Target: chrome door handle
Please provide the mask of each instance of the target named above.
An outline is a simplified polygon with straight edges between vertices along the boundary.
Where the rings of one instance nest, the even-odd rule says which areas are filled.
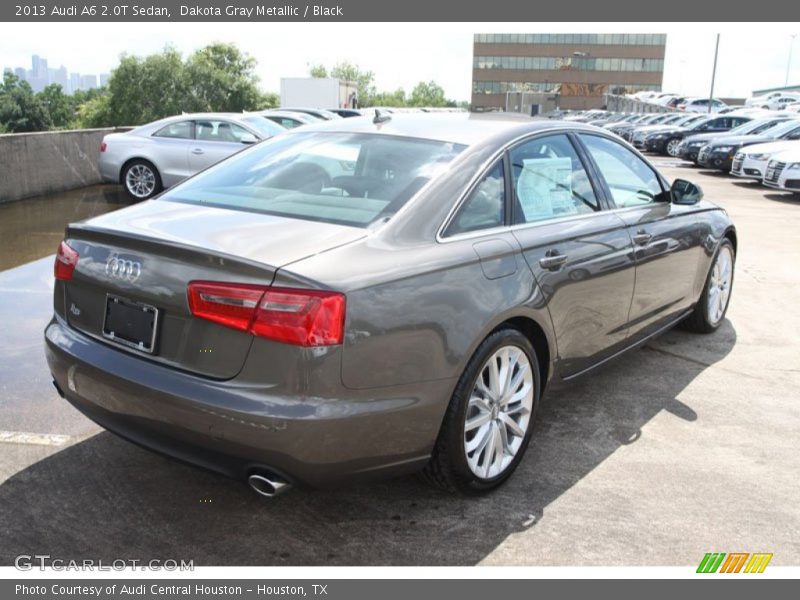
[[[204,153],[204,151],[200,148],[196,148],[191,151],[191,152],[196,155],[200,155]]]
[[[651,240],[653,236],[649,233],[643,230],[639,230],[633,237],[634,243],[641,246],[645,245]]]
[[[559,254],[555,251],[549,251],[546,256],[540,259],[539,264],[543,269],[552,270],[557,270],[567,262],[568,256],[563,254]]]

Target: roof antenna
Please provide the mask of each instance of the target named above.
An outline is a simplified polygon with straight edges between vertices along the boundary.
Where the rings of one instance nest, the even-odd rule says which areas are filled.
[[[375,115],[373,119],[373,124],[380,124],[391,120],[391,115],[388,111],[384,111],[376,107],[375,111]]]

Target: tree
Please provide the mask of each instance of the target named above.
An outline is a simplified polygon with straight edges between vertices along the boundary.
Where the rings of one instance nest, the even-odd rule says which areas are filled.
[[[421,82],[416,85],[412,91],[409,104],[416,107],[434,107],[455,106],[455,103],[451,103],[446,99],[444,89],[433,81]]]
[[[373,71],[362,71],[358,66],[346,61],[337,63],[331,70],[329,75],[333,78],[350,82],[355,84],[357,92],[359,106],[369,106],[373,105],[372,98],[375,94],[374,75]]]
[[[62,86],[58,84],[50,84],[35,96],[42,104],[49,115],[52,127],[59,128],[67,128],[74,124],[76,106],[73,99],[69,96],[64,94]]]
[[[256,62],[253,58],[243,53],[235,45],[216,43],[199,50],[190,56],[186,64],[186,73],[185,78],[189,94],[187,109],[193,111],[224,111],[237,112],[261,108],[264,99],[257,85],[258,79],[254,73]]]
[[[48,129],[52,124],[48,111],[41,101],[37,98],[28,82],[21,80],[13,73],[5,72],[0,90],[0,125],[7,133],[40,131]]]
[[[328,74],[327,70],[325,66],[321,64],[315,64],[309,66],[309,73],[312,78],[327,78]]]
[[[370,100],[370,104],[373,106],[400,107],[407,106],[406,92],[401,88],[399,88],[393,92],[381,92],[374,94]]]

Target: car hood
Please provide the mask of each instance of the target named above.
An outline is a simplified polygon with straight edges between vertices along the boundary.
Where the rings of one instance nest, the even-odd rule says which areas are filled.
[[[227,209],[163,200],[151,200],[117,211],[93,218],[80,224],[82,228],[154,240],[180,246],[187,246],[270,265],[276,268],[366,237],[367,231],[361,228]]]
[[[747,149],[747,153],[750,154],[766,153],[771,154],[788,150],[796,149],[800,150],[800,141],[792,141],[789,140],[785,141],[775,141],[767,143],[761,143],[754,145],[749,145]]]
[[[732,145],[745,145],[764,143],[774,139],[766,136],[752,135],[749,136],[745,135],[742,136],[730,135],[721,137],[723,138],[713,142],[711,146]]]

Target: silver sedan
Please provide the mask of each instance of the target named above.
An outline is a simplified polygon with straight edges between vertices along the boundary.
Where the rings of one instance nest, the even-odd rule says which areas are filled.
[[[100,147],[98,166],[103,180],[124,185],[127,192],[136,199],[144,200],[235,153],[251,144],[271,137],[284,131],[284,127],[255,114],[217,113],[197,113],[171,117],[138,127],[128,132],[110,134],[104,137]]]

